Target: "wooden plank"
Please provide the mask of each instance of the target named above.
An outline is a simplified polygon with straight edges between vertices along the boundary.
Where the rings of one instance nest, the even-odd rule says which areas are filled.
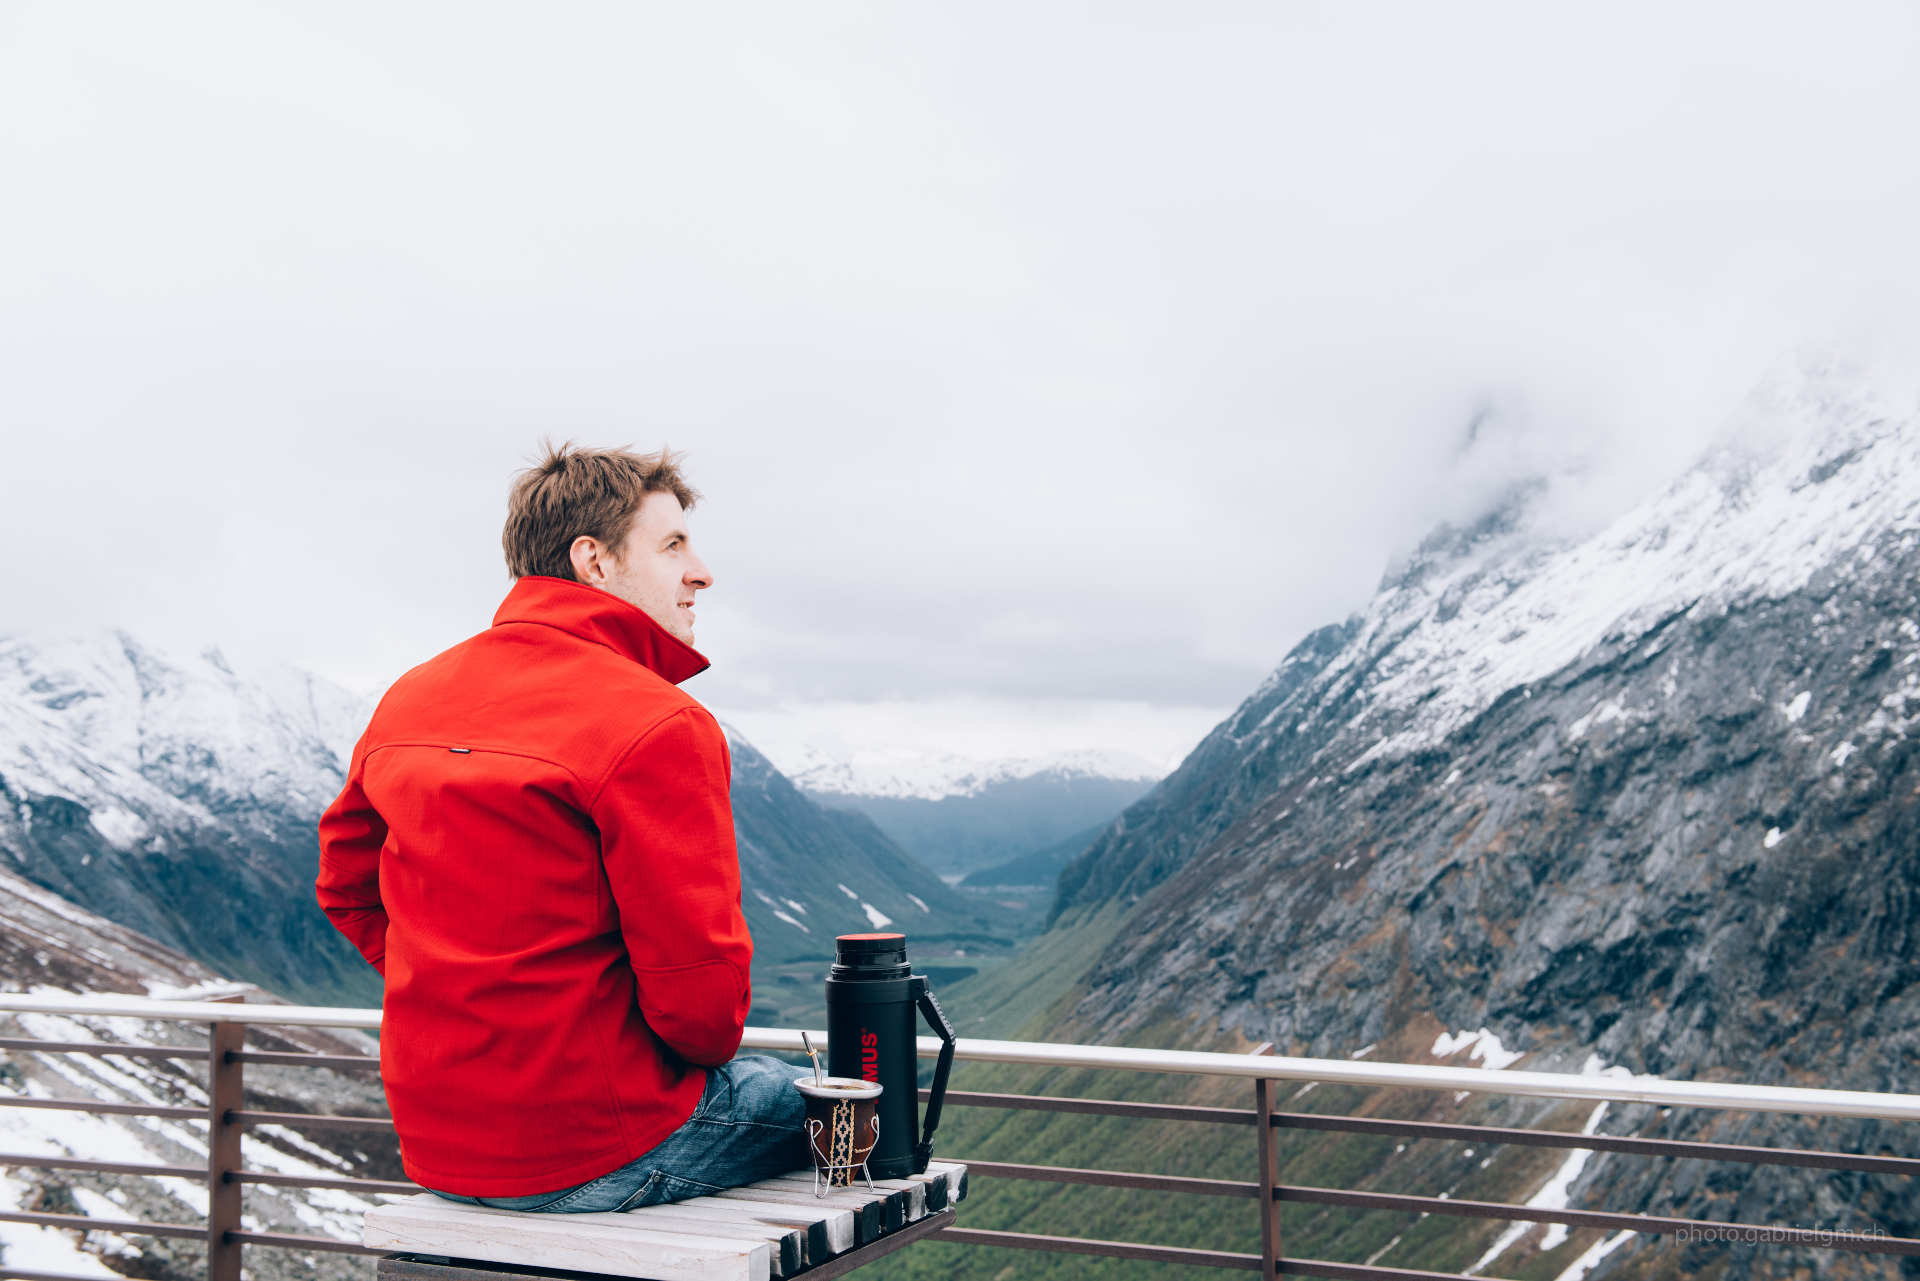
[[[672,1208],[690,1215],[724,1221],[741,1218],[775,1226],[803,1231],[807,1237],[807,1259],[816,1262],[853,1248],[855,1241],[854,1214],[848,1210],[733,1199],[723,1200],[708,1196],[671,1204]]]
[[[824,1198],[816,1196],[811,1178],[782,1177],[746,1186],[745,1191],[764,1191],[768,1194],[798,1194],[817,1203],[837,1203],[862,1207],[862,1223],[873,1225],[859,1238],[862,1244],[888,1232],[897,1230],[905,1224],[908,1195],[904,1190],[884,1188],[877,1180],[873,1189],[867,1188],[864,1182],[854,1187],[828,1190]]]
[[[963,1177],[967,1168],[964,1164],[945,1162],[930,1162],[926,1172],[908,1177],[927,1184],[926,1203],[929,1214],[944,1209],[960,1200],[964,1194]]]
[[[903,1222],[915,1222],[926,1213],[926,1183],[909,1179],[897,1180],[875,1179],[872,1188],[882,1196],[897,1193],[905,1193],[901,1214]],[[787,1175],[764,1181],[756,1186],[778,1186],[806,1191],[811,1195],[813,1186],[811,1175]],[[850,1190],[861,1193],[869,1192],[864,1182],[859,1182]]]
[[[376,1266],[376,1277],[388,1281],[552,1281],[559,1278],[568,1281],[603,1281],[597,1275],[568,1270],[541,1268],[525,1265],[496,1264],[478,1260],[450,1258],[438,1263],[434,1257],[379,1256]]]
[[[884,1205],[881,1201],[859,1201],[833,1198],[817,1199],[810,1192],[798,1193],[781,1189],[751,1186],[743,1188],[725,1190],[701,1199],[771,1202],[794,1207],[811,1206],[850,1212],[853,1225],[853,1245],[858,1246],[883,1234],[885,1220]]]
[[[722,1237],[727,1239],[766,1241],[772,1248],[769,1260],[771,1277],[782,1278],[798,1273],[805,1264],[806,1230],[801,1228],[775,1226],[746,1217],[718,1218],[689,1212],[675,1213],[683,1203],[671,1203],[623,1212],[622,1217],[634,1221],[635,1226],[657,1231]]]
[[[629,1215],[611,1213],[531,1214],[471,1206],[425,1194],[366,1212],[363,1244],[378,1249],[571,1270],[661,1281],[770,1281],[772,1245],[765,1241],[730,1239],[718,1231],[710,1235],[657,1231],[636,1226]]]

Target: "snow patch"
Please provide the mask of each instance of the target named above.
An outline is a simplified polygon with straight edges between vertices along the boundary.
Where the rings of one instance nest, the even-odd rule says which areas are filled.
[[[1557,1281],[1580,1281],[1606,1257],[1637,1235],[1634,1230],[1624,1230],[1613,1237],[1597,1243],[1583,1254],[1555,1280]]]
[[[1795,696],[1786,704],[1780,708],[1789,723],[1797,723],[1804,715],[1809,705],[1811,695],[1810,691],[1803,691]]]
[[[1765,848],[1771,849],[1779,845],[1784,838],[1780,828],[1774,827],[1769,830],[1763,840],[1763,844]]]
[[[89,824],[110,843],[123,850],[130,850],[149,834],[147,822],[127,809],[111,805],[89,813]]]
[[[1526,1052],[1506,1051],[1499,1038],[1484,1027],[1476,1031],[1464,1031],[1451,1035],[1444,1033],[1437,1039],[1431,1052],[1434,1057],[1447,1058],[1471,1047],[1470,1060],[1480,1061],[1488,1070],[1501,1070],[1524,1057]]]
[[[875,930],[882,930],[893,924],[892,920],[871,904],[863,902],[860,905],[862,910],[867,916]]]

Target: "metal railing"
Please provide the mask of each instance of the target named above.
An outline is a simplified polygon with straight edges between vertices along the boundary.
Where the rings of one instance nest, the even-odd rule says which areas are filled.
[[[1271,1090],[1282,1080],[1894,1120],[1920,1120],[1920,1096],[1294,1058],[1269,1054],[1266,1045],[1249,1055],[961,1039],[955,1054],[960,1061],[1247,1079],[1254,1087],[1251,1109],[952,1091],[948,1105],[1255,1127],[1260,1179],[1246,1182],[972,1160],[961,1154],[971,1177],[1029,1180],[1254,1200],[1262,1209],[1260,1254],[953,1227],[928,1238],[952,1242],[1356,1281],[1432,1277],[1445,1274],[1283,1256],[1278,1209],[1288,1203],[1548,1224],[1885,1254],[1920,1255],[1920,1240],[1815,1229],[1786,1228],[1280,1184],[1277,1131],[1290,1129],[1464,1141],[1902,1175],[1920,1174],[1920,1159],[1276,1111]],[[238,1281],[243,1248],[257,1246],[354,1254],[382,1253],[335,1238],[249,1231],[241,1220],[241,1192],[246,1184],[408,1195],[421,1190],[411,1182],[276,1174],[245,1169],[239,1139],[249,1125],[392,1131],[390,1119],[246,1110],[243,1095],[245,1064],[377,1069],[377,1057],[249,1051],[243,1047],[246,1026],[375,1029],[379,1010],[145,1000],[141,998],[0,994],[0,1012],[108,1016],[208,1025],[207,1049],[0,1037],[0,1049],[51,1054],[89,1054],[207,1062],[207,1108],[0,1095],[0,1106],[171,1118],[207,1124],[209,1157],[205,1167],[96,1161],[0,1153],[0,1166],[206,1179],[210,1210],[204,1226],[45,1213],[2,1212],[0,1220],[122,1235],[204,1239],[210,1281]],[[799,1031],[748,1028],[741,1048],[800,1052]],[[0,1267],[0,1281],[80,1281],[57,1274]],[[936,1057],[940,1042],[922,1037],[920,1056]]]

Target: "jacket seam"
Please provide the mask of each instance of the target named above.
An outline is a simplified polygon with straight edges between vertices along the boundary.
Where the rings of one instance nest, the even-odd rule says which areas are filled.
[[[588,797],[588,808],[597,806],[604,791],[621,768],[643,744],[650,737],[678,717],[703,713],[705,709],[695,704],[678,708],[637,732],[624,749],[616,756],[603,777]]]
[[[585,789],[586,780],[573,768],[558,760],[538,753],[511,747],[490,746],[476,741],[471,749],[491,754],[504,755],[539,761],[552,766],[564,772],[578,785]],[[390,748],[417,746],[444,748],[449,745],[443,740],[408,739],[387,741],[365,749],[363,760],[380,751]]]

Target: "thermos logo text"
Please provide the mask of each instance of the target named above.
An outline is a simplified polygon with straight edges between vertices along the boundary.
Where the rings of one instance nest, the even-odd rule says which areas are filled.
[[[878,1035],[863,1027],[860,1042],[862,1049],[862,1075],[865,1080],[876,1083],[879,1079],[878,1056]]]

